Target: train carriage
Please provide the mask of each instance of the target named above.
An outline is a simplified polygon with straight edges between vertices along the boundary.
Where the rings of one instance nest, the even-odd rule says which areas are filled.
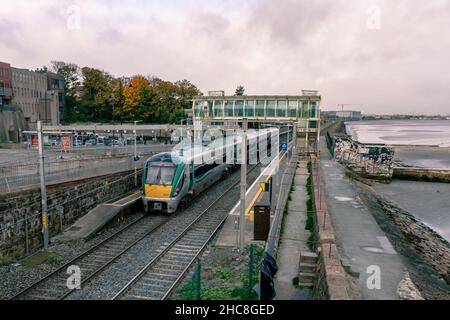
[[[142,197],[145,210],[172,213],[176,211],[180,205],[186,203],[225,176],[235,167],[239,156],[241,140],[240,135],[217,139],[204,146],[192,146],[181,143],[171,152],[164,152],[150,158],[145,162],[142,180]],[[259,161],[261,156],[258,152],[258,147],[263,141],[270,151],[271,137],[275,129],[265,129],[257,131],[250,131],[247,136],[248,142],[247,148],[249,163],[254,164]],[[229,156],[233,157],[231,162]]]

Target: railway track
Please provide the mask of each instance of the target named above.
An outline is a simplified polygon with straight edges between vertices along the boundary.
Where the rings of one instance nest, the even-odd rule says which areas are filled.
[[[233,184],[207,207],[203,212],[170,242],[161,248],[159,253],[131,280],[113,297],[113,300],[121,299],[134,300],[159,300],[167,298],[173,290],[182,280],[184,276],[200,254],[214,237],[226,219],[231,208],[229,203],[235,203],[239,198],[239,192],[232,192],[234,188],[241,182],[239,180]],[[249,172],[253,171],[257,166],[254,166]]]
[[[110,236],[57,269],[34,283],[11,298],[11,300],[43,300],[64,299],[76,289],[69,289],[66,282],[68,277],[67,268],[73,265],[80,267],[82,277],[81,285],[85,284],[129,250],[137,243],[155,231],[171,218],[163,215],[159,216],[144,216],[131,223]]]
[[[69,289],[67,285],[68,274],[66,269],[70,266],[75,265],[79,267],[81,272],[81,287],[97,276],[135,246],[139,242],[153,233],[175,217],[175,215],[145,215],[121,229],[63,265],[10,298],[12,300],[60,300],[67,299],[77,289]],[[235,199],[231,199],[230,192],[241,180],[237,180],[198,216],[180,233],[167,245],[162,247],[162,251],[146,265],[145,269],[159,270],[157,268],[165,268],[167,273],[171,268],[178,275],[175,281],[168,282],[163,278],[167,275],[161,275],[162,279],[160,282],[169,285],[164,295],[159,298],[159,291],[155,289],[156,299],[165,298],[179,282],[197,257],[209,242],[225,220],[230,208],[230,203],[235,203],[238,198],[239,191],[235,193]],[[129,282],[126,288],[131,288],[130,282],[135,283],[145,273],[142,271]],[[121,296],[126,296],[127,289],[123,288],[114,298]],[[249,170],[249,174],[258,166],[254,166]],[[185,267],[180,269],[180,262]]]

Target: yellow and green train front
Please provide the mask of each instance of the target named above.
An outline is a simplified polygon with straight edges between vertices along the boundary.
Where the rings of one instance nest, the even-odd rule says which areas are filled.
[[[142,196],[144,207],[147,212],[152,211],[174,213],[183,197],[181,193],[183,187],[184,164],[180,164],[176,165],[170,161],[158,161],[161,159],[149,160],[144,167],[143,180],[143,196]]]

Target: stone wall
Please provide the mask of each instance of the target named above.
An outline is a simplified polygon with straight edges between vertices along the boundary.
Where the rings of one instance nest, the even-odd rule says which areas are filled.
[[[450,183],[450,170],[440,170],[420,168],[399,167],[394,169],[393,177],[397,179],[410,180],[420,181],[435,182]]]
[[[333,142],[333,153],[336,160],[344,165],[351,170],[367,178],[378,179],[392,179],[393,173],[393,167],[394,149],[384,145],[375,145],[363,144],[353,140],[348,137],[334,137]]]
[[[134,189],[134,171],[127,171],[106,175],[64,183],[48,185],[47,189],[49,236],[53,237],[80,217],[98,205],[121,196]],[[42,248],[41,199],[40,187],[0,196],[0,262],[7,262]]]
[[[23,113],[19,110],[0,110],[0,143],[5,143],[12,142],[16,143],[19,142],[19,136],[21,131],[29,130],[25,120]]]

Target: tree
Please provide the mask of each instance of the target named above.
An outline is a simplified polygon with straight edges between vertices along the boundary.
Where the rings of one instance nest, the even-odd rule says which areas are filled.
[[[50,71],[61,75],[64,77],[65,85],[64,83],[66,95],[72,95],[75,89],[80,83],[80,68],[76,64],[72,63],[68,63],[61,61],[50,61]]]
[[[48,70],[47,66],[43,66],[42,68],[37,68],[35,71],[35,72],[45,74],[49,71]]]
[[[245,91],[245,88],[241,85],[240,85],[236,88],[235,92],[235,96],[243,96]]]
[[[185,79],[175,82],[176,90],[176,91],[178,95],[183,109],[188,108],[191,106],[189,100],[196,96],[198,96],[202,94],[200,90],[194,85],[187,80]]]
[[[111,88],[111,83],[113,79],[111,75],[104,71],[93,68],[85,67],[82,70],[83,84],[84,88],[81,106],[82,118],[88,121],[109,121],[112,117],[112,100],[113,98]]]
[[[132,77],[130,83],[125,87],[123,91],[124,99],[124,113],[128,119],[134,121],[139,120],[147,122],[155,122],[155,94],[151,91],[150,86],[150,82],[145,78],[141,76],[137,75]]]

